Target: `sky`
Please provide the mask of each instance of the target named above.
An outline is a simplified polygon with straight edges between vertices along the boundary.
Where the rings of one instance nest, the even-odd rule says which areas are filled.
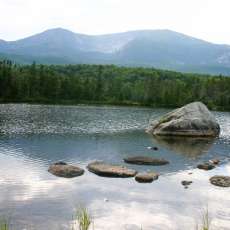
[[[26,37],[43,31],[48,29],[60,27],[70,30],[74,32],[94,35],[121,32],[132,30],[147,29],[169,29],[212,42],[222,44],[230,44],[230,28],[229,24],[230,20],[230,0],[0,0],[0,39],[8,40],[14,40]]]

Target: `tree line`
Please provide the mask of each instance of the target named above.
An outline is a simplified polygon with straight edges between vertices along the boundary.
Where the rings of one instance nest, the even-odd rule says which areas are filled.
[[[211,109],[226,110],[230,110],[230,78],[222,76],[215,76],[183,73],[151,68],[140,68],[120,67],[112,65],[40,65],[34,63],[30,65],[18,65],[8,60],[0,61],[0,100],[2,103],[7,102],[21,102],[44,103],[66,103],[70,104],[85,103],[117,104],[153,106],[158,107],[177,107],[193,101],[202,101]]]

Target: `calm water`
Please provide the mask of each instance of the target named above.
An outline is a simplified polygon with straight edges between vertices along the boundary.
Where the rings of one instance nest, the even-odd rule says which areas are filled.
[[[209,176],[217,174],[230,175],[230,117],[230,113],[216,112],[215,115],[221,126],[221,134],[219,138],[213,140],[201,139],[197,140],[191,139],[155,139],[144,132],[150,119],[160,116],[168,110],[122,107],[76,106],[12,105],[0,105],[0,215],[10,219],[13,229],[36,229],[43,230],[70,229],[72,216],[76,207],[83,205],[89,209],[94,221],[94,230],[116,230],[120,229],[129,230],[141,229],[148,230],[152,229],[157,230],[194,230],[197,222],[199,223],[203,211],[208,206],[212,220],[213,229],[230,229],[230,189],[214,187],[209,182]],[[61,160],[78,165],[85,168],[88,163],[94,160],[102,160],[125,165],[122,160],[125,156],[140,155],[139,154],[166,158],[170,161],[169,165],[159,167],[147,166],[130,166],[141,171],[153,170],[161,174],[159,180],[149,184],[139,184],[132,178],[128,179],[106,178],[99,177],[86,171],[83,176],[71,179],[59,178],[47,173],[48,166],[52,163]],[[225,162],[219,167],[209,172],[194,169],[197,164],[216,157]],[[195,181],[188,189],[184,189],[180,182],[187,179]],[[159,151],[148,150],[147,146],[159,146]],[[194,172],[190,176],[189,172]],[[108,202],[103,201],[108,198]]]

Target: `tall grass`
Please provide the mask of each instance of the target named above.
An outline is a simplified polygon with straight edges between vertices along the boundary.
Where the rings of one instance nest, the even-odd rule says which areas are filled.
[[[90,226],[92,223],[92,219],[91,215],[90,215],[88,210],[85,208],[80,207],[80,208],[77,209],[76,213],[76,217],[78,228],[78,230],[88,230]]]
[[[9,223],[8,221],[4,219],[0,219],[0,230],[10,230]]]
[[[208,208],[205,210],[204,211],[202,215],[202,219],[201,223],[202,221],[200,228],[199,225],[197,224],[195,229],[198,230],[211,230],[211,220]]]
[[[210,230],[211,222],[210,215],[209,217],[209,212],[208,207],[207,209],[204,213],[202,219],[202,230]]]

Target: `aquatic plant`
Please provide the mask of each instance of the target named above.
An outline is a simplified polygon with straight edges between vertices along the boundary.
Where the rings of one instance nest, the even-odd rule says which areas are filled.
[[[90,214],[89,215],[89,211],[85,208],[80,207],[80,208],[77,209],[76,214],[76,219],[78,223],[78,229],[81,230],[88,230],[92,222],[92,218]]]
[[[202,223],[200,227],[199,226],[197,223],[196,226],[195,230],[210,230],[211,226],[211,219],[209,214],[209,210],[207,207],[206,211],[205,209],[202,215]]]
[[[209,212],[208,207],[207,209],[204,213],[202,219],[202,230],[209,230],[211,225],[211,220],[209,214]]]
[[[0,230],[10,230],[9,222],[8,221],[4,219],[0,219]]]

